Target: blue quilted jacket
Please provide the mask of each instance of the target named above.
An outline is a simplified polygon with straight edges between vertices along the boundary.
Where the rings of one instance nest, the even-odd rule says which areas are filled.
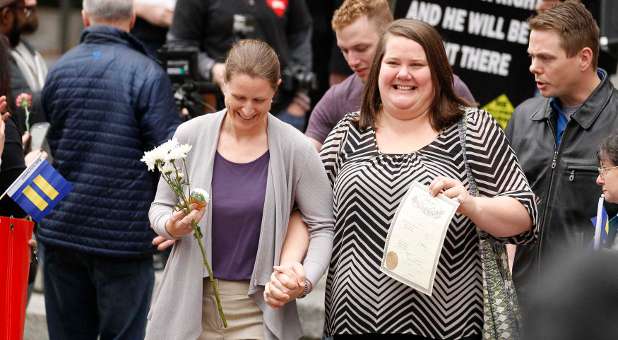
[[[155,192],[155,178],[139,160],[144,152],[170,138],[180,121],[176,109],[169,79],[161,67],[147,55],[142,44],[129,34],[108,26],[95,26],[86,29],[82,34],[80,44],[64,55],[49,72],[42,95],[42,105],[51,127],[48,134],[48,140],[54,159],[54,166],[73,186],[73,190],[41,223],[37,238],[46,245],[65,247],[95,255],[122,257],[142,257],[152,253],[151,241],[154,235],[150,228],[147,214]]]

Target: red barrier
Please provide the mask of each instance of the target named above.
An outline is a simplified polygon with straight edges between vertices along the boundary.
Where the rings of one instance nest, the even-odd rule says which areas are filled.
[[[0,340],[23,340],[27,295],[28,275],[30,259],[30,250],[28,243],[32,236],[34,222],[27,220],[0,216]]]

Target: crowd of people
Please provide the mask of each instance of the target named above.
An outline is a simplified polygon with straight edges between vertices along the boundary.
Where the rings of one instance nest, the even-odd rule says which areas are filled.
[[[530,21],[530,70],[540,94],[518,105],[505,131],[475,100],[465,82],[452,72],[440,34],[433,26],[415,19],[394,20],[388,0],[344,0],[332,15],[333,40],[353,74],[330,87],[312,109],[308,90],[298,77],[312,67],[311,18],[303,0],[188,0],[166,1],[83,0],[81,41],[47,70],[41,56],[20,35],[36,30],[36,0],[0,0],[0,155],[0,193],[36,158],[47,155],[43,150],[28,150],[29,125],[42,121],[50,123],[46,148],[55,168],[73,185],[73,190],[37,227],[36,238],[42,254],[47,325],[50,339],[297,339],[303,336],[295,302],[310,293],[326,272],[324,338],[497,339],[601,339],[618,336],[611,318],[616,314],[615,271],[607,272],[615,255],[592,256],[585,265],[564,254],[591,248],[598,197],[603,195],[610,218],[616,217],[618,198],[618,93],[599,64],[599,25],[580,1],[544,1]],[[415,182],[426,187],[431,196],[449,199],[459,206],[447,227],[432,280],[433,292],[428,295],[383,272],[385,249],[393,222]],[[153,54],[165,42],[174,47],[198,47],[198,73],[220,89],[220,110],[185,121],[175,101],[170,79]],[[178,210],[177,192],[140,162],[144,152],[172,138],[192,147],[185,164],[189,183],[210,193],[205,206],[193,205],[191,211]],[[172,249],[160,283],[155,291],[153,252]],[[212,273],[205,269],[192,224],[199,223]],[[0,203],[0,215],[23,217],[25,213],[5,196]],[[32,93],[32,116],[13,104],[19,93]],[[599,309],[597,322],[584,322],[585,310]],[[512,276],[508,266],[506,245],[514,245]],[[220,299],[227,320],[224,326],[217,307]],[[590,273],[588,280],[570,272]]]

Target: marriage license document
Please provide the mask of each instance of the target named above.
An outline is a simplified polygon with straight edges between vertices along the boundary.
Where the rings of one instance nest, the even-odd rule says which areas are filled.
[[[398,208],[389,230],[381,265],[381,270],[387,275],[427,295],[431,295],[437,267],[447,229],[459,205],[457,201],[440,194],[436,197],[432,197],[427,187],[417,182],[413,182]]]

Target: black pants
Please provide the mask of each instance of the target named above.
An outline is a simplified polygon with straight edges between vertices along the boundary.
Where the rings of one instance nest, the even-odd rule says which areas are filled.
[[[47,321],[50,340],[118,340],[122,339],[135,340],[143,339],[145,335],[146,318],[154,283],[154,274],[151,257],[143,259],[110,258],[90,255],[75,251],[46,245],[44,259],[45,300]]]

